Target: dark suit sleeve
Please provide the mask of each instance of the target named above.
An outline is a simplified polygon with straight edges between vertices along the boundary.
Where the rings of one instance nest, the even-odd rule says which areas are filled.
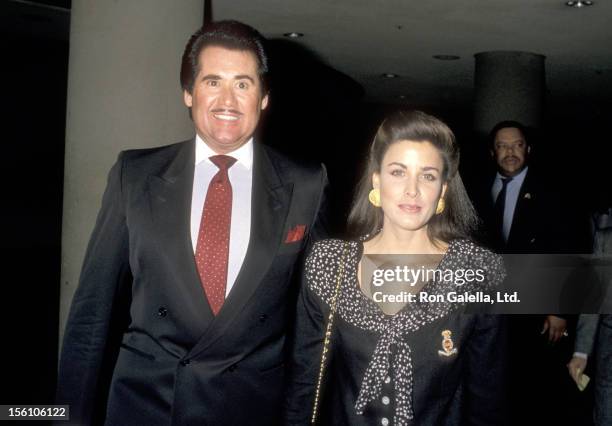
[[[321,300],[309,289],[305,278],[303,278],[301,291],[298,298],[295,329],[286,395],[285,414],[285,425],[309,425],[312,411],[323,346],[324,329],[326,320],[321,308]],[[306,269],[310,267],[307,262]]]
[[[584,353],[588,355],[592,355],[595,340],[599,324],[600,315],[596,314],[581,314],[579,317],[576,329],[575,347],[574,351]]]
[[[476,426],[481,425],[503,425],[507,423],[507,410],[505,404],[506,400],[504,392],[507,382],[506,360],[504,355],[507,351],[507,342],[506,317],[499,315],[477,315],[475,325],[467,346],[466,371],[464,385],[465,391],[464,420],[463,424]]]
[[[110,373],[113,369],[107,365],[113,351],[109,349],[110,335],[113,324],[112,318],[117,308],[116,300],[124,285],[131,281],[128,257],[128,235],[122,187],[123,154],[120,154],[116,163],[110,171],[106,190],[104,194],[101,208],[86,253],[80,277],[79,284],[73,299],[65,331],[59,369],[58,388],[56,397],[57,403],[70,405],[70,424],[91,424],[99,421],[104,408],[99,406],[101,401],[105,401],[106,392],[105,385],[111,378],[102,376],[104,372]]]
[[[330,237],[330,222],[329,193],[330,189],[325,165],[321,164],[319,187],[319,197],[317,201],[318,205],[313,222],[311,227],[311,231],[309,235],[309,244],[311,247],[314,242]]]

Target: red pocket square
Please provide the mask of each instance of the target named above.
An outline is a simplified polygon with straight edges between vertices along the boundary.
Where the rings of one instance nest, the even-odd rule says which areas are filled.
[[[296,225],[296,226],[288,231],[285,241],[285,243],[291,243],[299,241],[303,239],[305,233],[306,227],[306,225]]]

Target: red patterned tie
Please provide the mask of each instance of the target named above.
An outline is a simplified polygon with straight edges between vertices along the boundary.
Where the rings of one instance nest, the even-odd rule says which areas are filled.
[[[220,169],[212,179],[209,185],[204,205],[199,232],[195,257],[198,271],[206,297],[215,316],[224,304],[227,280],[232,202],[232,188],[228,176],[228,169],[236,162],[235,158],[223,155],[210,156],[210,160]]]

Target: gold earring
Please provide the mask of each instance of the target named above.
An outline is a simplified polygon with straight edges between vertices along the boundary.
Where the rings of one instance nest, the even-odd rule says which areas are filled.
[[[445,202],[444,198],[440,198],[438,202],[436,210],[436,214],[440,214],[444,211],[445,207]]]
[[[380,197],[380,193],[379,189],[373,188],[369,193],[368,198],[371,204],[375,206],[375,207],[379,207],[381,206]]]

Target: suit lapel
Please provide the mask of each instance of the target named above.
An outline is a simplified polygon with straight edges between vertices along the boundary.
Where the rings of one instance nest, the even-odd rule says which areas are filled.
[[[208,347],[216,340],[223,335],[238,313],[242,311],[256,290],[260,285],[275,257],[283,237],[282,233],[289,209],[293,187],[293,182],[283,182],[277,171],[275,165],[263,146],[255,142],[254,147],[253,176],[251,214],[251,226],[249,243],[245,259],[230,293],[221,310],[213,322],[193,349],[189,355],[194,356]]]
[[[175,154],[166,167],[157,174],[149,176],[149,198],[154,229],[158,237],[159,249],[169,257],[169,264],[175,265],[175,272],[179,278],[175,282],[179,287],[174,294],[187,296],[180,298],[189,303],[188,307],[198,319],[198,325],[194,324],[194,328],[202,330],[209,324],[213,317],[212,312],[203,294],[201,285],[193,253],[190,231],[191,203],[195,162],[195,144],[193,139],[178,146]]]
[[[508,244],[522,238],[529,233],[528,227],[526,227],[526,221],[533,221],[532,212],[533,198],[535,194],[533,192],[533,183],[528,170],[527,173],[520,189],[513,216],[513,220],[508,239]]]

